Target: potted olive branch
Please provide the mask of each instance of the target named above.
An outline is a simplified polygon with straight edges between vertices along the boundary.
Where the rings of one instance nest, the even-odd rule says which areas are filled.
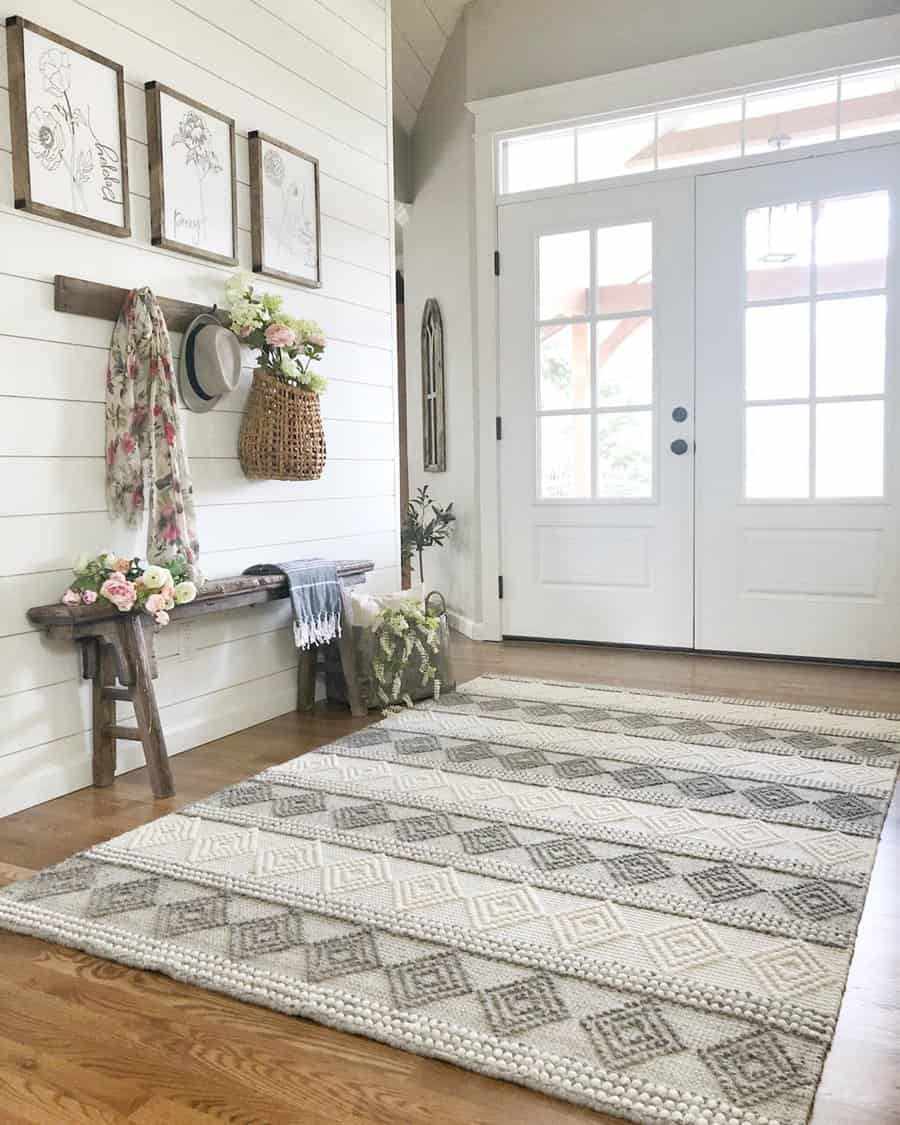
[[[430,546],[441,547],[452,530],[452,525],[456,519],[452,502],[443,508],[430,496],[428,485],[419,488],[416,498],[409,500],[401,533],[401,551],[403,562],[407,563],[417,554],[419,578],[420,582],[424,582],[423,563],[423,551]]]

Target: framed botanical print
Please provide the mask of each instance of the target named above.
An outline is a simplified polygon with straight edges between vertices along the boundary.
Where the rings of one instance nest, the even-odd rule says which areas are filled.
[[[149,155],[151,214],[151,239],[153,244],[224,264],[237,264],[237,219],[235,178],[235,129],[233,120],[204,105],[157,82],[145,84]]]
[[[130,236],[130,224],[123,68],[102,56],[16,15],[6,20],[15,208],[116,236]]]
[[[250,161],[252,257],[254,271],[277,279],[313,287],[321,287],[320,214],[319,169],[318,159],[258,131],[248,133]]]

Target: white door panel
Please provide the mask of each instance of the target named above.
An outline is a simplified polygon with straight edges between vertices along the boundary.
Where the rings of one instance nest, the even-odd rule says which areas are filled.
[[[500,208],[500,348],[502,567],[504,579],[503,628],[506,635],[677,646],[692,645],[693,183],[687,179],[507,205]],[[672,453],[671,442],[682,441],[685,453]],[[672,417],[677,407],[685,413],[681,422]]]
[[[900,149],[884,147],[697,177],[697,343],[696,644],[703,649],[890,661],[900,660],[900,591],[898,559],[898,361],[896,221],[900,183]]]

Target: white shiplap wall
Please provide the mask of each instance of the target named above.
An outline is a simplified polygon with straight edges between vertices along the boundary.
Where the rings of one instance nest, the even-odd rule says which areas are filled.
[[[186,415],[186,433],[198,504],[202,565],[210,576],[236,573],[253,562],[312,555],[374,558],[377,570],[369,582],[379,589],[399,587],[390,163],[389,8],[374,0],[22,0],[14,6],[0,2],[0,16],[19,14],[120,62],[125,69],[133,238],[119,241],[13,210],[5,33],[0,29],[0,671],[0,815],[87,785],[90,780],[90,701],[72,646],[50,642],[27,624],[25,609],[55,599],[67,583],[72,558],[84,549],[143,554],[143,535],[109,522],[105,513],[103,447],[104,371],[112,324],[53,311],[52,276],[63,273],[124,286],[150,285],[159,294],[213,304],[230,271],[150,246],[144,82],[154,78],[236,118],[240,264],[250,269],[247,131],[256,127],[320,157],[324,286],[318,292],[261,281],[284,294],[291,313],[320,320],[331,341],[322,370],[331,380],[322,404],[330,459],[320,482],[248,482],[236,462],[237,435],[251,372],[246,371],[241,389],[209,415]],[[170,750],[176,752],[294,708],[295,658],[283,604],[218,615],[160,633],[158,694]],[[120,767],[139,764],[140,748],[120,743]]]

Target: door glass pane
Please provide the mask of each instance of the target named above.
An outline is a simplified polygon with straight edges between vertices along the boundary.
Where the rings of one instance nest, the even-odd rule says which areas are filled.
[[[597,312],[606,313],[644,310],[652,307],[652,222],[647,222],[598,229],[596,253],[597,267]]]
[[[653,356],[652,321],[650,317],[631,317],[617,320],[599,321],[596,327],[597,381],[597,405],[649,405],[653,399]]]
[[[887,191],[868,194],[827,199],[820,203],[816,222],[815,247],[817,290],[821,293],[847,292],[884,287],[889,239],[889,197]]]
[[[658,119],[658,168],[665,168],[721,159],[740,157],[742,107],[740,97],[730,100],[683,107],[659,113]]]
[[[745,227],[746,243],[746,277],[747,299],[752,301],[804,296],[809,293],[812,238],[812,209],[810,203],[788,203],[748,210]]]
[[[816,304],[816,392],[819,397],[877,394],[883,393],[885,378],[885,347],[886,299],[883,295],[821,301]]]
[[[747,308],[745,316],[745,397],[749,400],[764,400],[802,398],[809,395],[810,304],[804,303]]]
[[[745,449],[745,496],[750,499],[806,498],[809,494],[809,407],[805,405],[749,406],[746,410]]]
[[[745,154],[779,151],[797,146],[834,140],[836,136],[837,114],[837,81],[823,82],[749,96],[746,100]]]
[[[816,410],[816,496],[825,498],[878,497],[883,496],[884,422],[883,401],[870,402],[841,402],[818,404]]]
[[[842,81],[841,98],[841,137],[850,137],[900,129],[900,69],[894,68],[865,75],[845,77]]]
[[[585,230],[545,236],[539,238],[539,295],[540,319],[546,319],[584,315],[587,311],[590,280],[590,233]]]
[[[542,498],[555,498],[588,499],[591,494],[591,455],[590,414],[543,416],[539,420],[540,462],[540,494]]]
[[[647,411],[596,414],[597,452],[597,496],[601,498],[652,498],[652,413]]]
[[[584,321],[576,324],[548,325],[539,328],[540,344],[540,375],[539,398],[541,410],[549,410],[589,407],[591,398],[590,377],[590,325]]]
[[[654,170],[654,158],[655,123],[653,115],[649,115],[577,129],[578,181],[584,181]]]
[[[501,143],[501,164],[504,192],[516,192],[534,190],[556,185],[574,182],[574,167],[575,145],[574,131],[570,129],[561,131],[511,138]]]

